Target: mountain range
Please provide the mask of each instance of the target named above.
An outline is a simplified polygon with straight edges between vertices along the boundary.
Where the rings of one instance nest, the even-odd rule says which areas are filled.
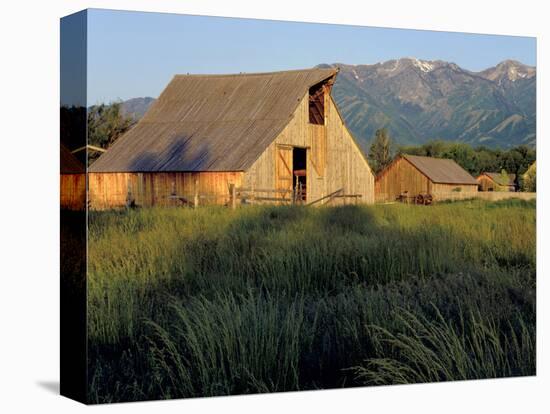
[[[123,114],[132,118],[135,120],[139,120],[145,113],[149,108],[151,104],[155,101],[155,98],[149,97],[141,97],[137,98],[133,98],[122,102],[122,112]]]
[[[481,145],[503,149],[522,144],[534,147],[536,142],[536,68],[511,60],[506,60],[495,66],[479,72],[474,72],[464,69],[453,63],[438,60],[430,61],[413,58],[402,58],[374,64],[354,65],[339,63],[321,64],[316,67],[335,67],[340,69],[333,90],[333,96],[348,126],[363,148],[367,149],[377,129],[386,127],[395,143],[402,145],[420,145],[428,141],[438,139],[463,142],[476,146]],[[123,110],[138,120],[154,100],[153,98],[136,98],[123,102]]]
[[[521,144],[536,145],[536,69],[516,61],[507,60],[480,72],[469,71],[449,62],[420,60],[415,58],[403,58],[370,65],[348,65],[344,64],[318,65],[322,67],[339,67],[340,72],[333,90],[333,95],[349,127],[362,144],[368,144],[377,128],[386,127],[397,143],[407,145],[418,145],[430,140],[439,139],[465,142],[470,144],[505,148]]]

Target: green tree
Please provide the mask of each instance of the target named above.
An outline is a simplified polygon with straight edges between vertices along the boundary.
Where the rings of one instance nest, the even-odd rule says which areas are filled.
[[[435,140],[427,143],[423,145],[424,151],[424,155],[437,158],[441,158],[446,151],[449,146],[450,145],[442,140]]]
[[[536,162],[533,162],[533,163],[527,170],[523,176],[522,190],[528,192],[536,192]]]
[[[453,159],[456,163],[460,165],[465,169],[470,172],[474,172],[476,168],[473,148],[469,145],[464,143],[450,143],[447,149],[444,150],[441,155],[442,158],[446,158]]]
[[[371,167],[376,174],[377,174],[388,165],[392,162],[392,143],[386,128],[376,130],[374,140],[369,149],[368,157],[371,162]]]
[[[88,144],[107,149],[123,134],[132,127],[135,122],[132,118],[122,113],[122,102],[115,102],[108,104],[101,104],[90,107],[88,111]],[[100,154],[93,152],[88,152],[88,159],[89,163],[93,162]]]
[[[521,145],[503,153],[502,160],[502,168],[505,168],[509,172],[515,174],[515,183],[516,188],[522,188],[522,179],[523,175],[535,160],[536,158],[536,154],[534,150],[525,145]]]
[[[469,171],[472,175],[477,176],[483,172],[487,172],[498,171],[498,166],[497,157],[495,152],[483,147],[475,149],[472,162],[472,170]]]

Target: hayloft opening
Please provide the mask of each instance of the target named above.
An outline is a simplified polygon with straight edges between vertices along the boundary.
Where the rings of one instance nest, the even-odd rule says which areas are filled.
[[[309,123],[319,125],[324,125],[325,107],[325,90],[323,82],[313,86],[309,90]]]
[[[296,201],[306,202],[307,178],[307,149],[305,148],[293,147],[293,187]]]

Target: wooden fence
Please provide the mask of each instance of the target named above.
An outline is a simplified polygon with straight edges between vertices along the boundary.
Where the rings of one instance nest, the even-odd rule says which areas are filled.
[[[209,205],[214,204],[223,204],[227,205],[229,197],[227,194],[213,193],[200,193],[198,180],[194,180],[193,193],[186,192],[182,193],[177,192],[175,184],[172,184],[171,192],[169,194],[158,196],[155,204],[161,206],[169,207],[186,206],[197,208],[201,205],[205,204]],[[129,207],[140,206],[136,201],[136,197],[133,193],[131,187],[129,187],[126,196],[126,207]]]
[[[327,204],[334,200],[339,199],[343,200],[343,204],[347,204],[347,200],[350,199],[352,202],[352,204],[357,204],[362,196],[363,195],[357,194],[344,194],[344,189],[342,188],[338,190],[311,202],[307,205]]]
[[[344,204],[352,203],[357,204],[363,195],[357,194],[345,194],[342,188],[316,200],[310,202],[306,202],[305,192],[299,187],[292,190],[286,189],[271,189],[238,187],[234,184],[228,184],[228,192],[216,193],[208,193],[200,192],[197,179],[195,181],[192,192],[177,192],[175,186],[166,194],[157,194],[154,198],[154,205],[166,207],[179,207],[183,206],[196,208],[203,205],[221,205],[235,208],[242,205],[261,204],[266,202],[278,205],[324,205],[329,204],[336,200],[342,200]],[[128,186],[125,192],[113,193],[109,194],[121,202],[111,208],[120,208],[147,207],[141,204],[141,198],[132,191],[132,187]],[[97,205],[88,198],[88,208],[95,210],[105,209],[104,205]]]
[[[297,202],[295,191],[282,189],[269,189],[255,188],[237,187],[233,184],[229,184],[229,205],[234,209],[240,204],[254,204],[264,202],[271,202],[279,204],[293,204]]]
[[[437,193],[433,194],[433,202],[446,201],[458,201],[472,199],[480,199],[488,201],[495,201],[511,199],[531,200],[536,198],[536,193],[532,192],[483,192],[480,191],[476,192],[455,192]],[[383,195],[378,195],[375,198],[377,203],[381,202],[385,199]]]
[[[306,203],[305,198],[305,194],[299,186],[295,190],[281,189],[270,189],[244,188],[239,188],[232,184],[229,185],[230,198],[230,206],[234,209],[240,204],[253,204],[265,202],[272,202],[276,204],[286,204],[305,205],[309,206],[314,205],[326,205],[337,199],[342,199],[346,205],[348,200],[352,200],[352,204],[357,204],[362,195],[358,194],[345,194],[343,187],[327,195],[315,200]]]
[[[536,199],[536,193],[526,192],[480,192],[468,193],[454,192],[434,194],[434,201],[457,201],[469,199],[480,199],[488,201],[495,201],[513,199],[529,200]]]

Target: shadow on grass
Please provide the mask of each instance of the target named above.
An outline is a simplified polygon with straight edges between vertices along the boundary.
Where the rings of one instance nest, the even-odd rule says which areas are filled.
[[[471,240],[456,228],[455,217],[450,216],[448,222],[424,220],[433,210],[411,210],[408,226],[397,220],[410,211],[398,208],[395,216],[385,214],[383,209],[358,206],[326,207],[315,209],[281,206],[244,209],[226,213],[223,230],[213,225],[196,227],[202,231],[174,239],[179,255],[165,255],[173,269],[170,282],[148,279],[148,293],[139,299],[128,293],[128,310],[139,310],[132,314],[139,335],[128,341],[119,341],[108,351],[99,341],[91,346],[96,397],[107,400],[141,399],[145,396],[165,397],[343,387],[359,385],[352,372],[344,370],[372,357],[394,357],[390,350],[380,351],[365,326],[374,323],[394,333],[399,332],[394,312],[400,307],[433,320],[433,303],[440,309],[447,323],[460,327],[463,313],[476,312],[504,326],[515,313],[521,313],[531,326],[534,313],[534,290],[508,262],[500,263],[492,256],[486,262],[479,259],[492,244]],[[146,320],[159,326],[156,337],[142,328],[141,322]],[[165,307],[168,296],[178,300],[177,306]],[[171,373],[177,373],[178,388],[170,384]],[[195,211],[201,221],[209,211]],[[148,350],[154,344],[158,352],[153,357]],[[273,361],[269,369],[257,361]],[[528,277],[535,270],[526,262]],[[270,383],[273,378],[281,378],[281,383]],[[469,224],[470,214],[462,218]],[[285,361],[284,356],[292,356],[293,360]]]

